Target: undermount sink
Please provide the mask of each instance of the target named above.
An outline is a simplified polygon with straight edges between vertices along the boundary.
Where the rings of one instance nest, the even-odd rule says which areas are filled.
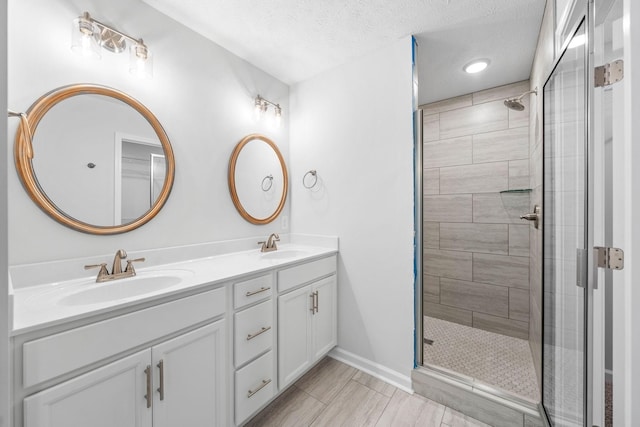
[[[188,270],[164,270],[166,271],[146,272],[140,273],[136,276],[128,278],[100,283],[91,282],[81,283],[73,287],[72,291],[58,300],[58,304],[71,306],[101,303],[127,299],[153,293],[179,284],[185,279],[194,274]]]
[[[293,249],[281,249],[274,251],[261,254],[261,258],[266,259],[277,260],[290,259],[294,258],[308,254],[308,252],[303,250]]]

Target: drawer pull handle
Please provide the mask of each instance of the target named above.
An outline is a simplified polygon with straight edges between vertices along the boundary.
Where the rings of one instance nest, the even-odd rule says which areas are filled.
[[[312,308],[309,310],[315,315],[318,311],[318,291],[317,291],[310,293],[310,297],[312,300],[311,305],[312,303]]]
[[[249,341],[266,332],[271,329],[271,326],[267,326],[269,327],[262,327],[261,330],[255,333],[247,335],[247,336],[246,340]]]
[[[149,365],[148,364],[144,372],[146,376],[146,395],[144,396],[146,400],[146,406],[147,408],[151,408],[152,400],[152,377],[151,366]]]
[[[271,287],[262,287],[258,290],[254,291],[250,291],[246,292],[246,297],[249,297],[271,289]]]
[[[163,360],[160,360],[157,366],[159,369],[159,388],[156,390],[159,392],[161,401],[164,400],[164,364]]]
[[[249,390],[247,396],[249,398],[250,398],[257,393],[266,386],[271,383],[272,380],[270,379],[266,380],[262,380],[262,382],[260,386],[254,390]]]

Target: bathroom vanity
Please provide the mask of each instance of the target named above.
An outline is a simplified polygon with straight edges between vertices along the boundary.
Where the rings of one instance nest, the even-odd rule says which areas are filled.
[[[13,270],[13,366],[14,426],[80,427],[175,426],[218,426],[241,425],[270,402],[332,349],[337,344],[337,239],[334,247],[285,244],[277,251],[262,253],[258,250],[242,251],[138,268],[138,276],[100,284],[87,277],[50,281],[40,279],[45,268],[52,272],[63,271],[72,261],[46,266],[21,266]]]

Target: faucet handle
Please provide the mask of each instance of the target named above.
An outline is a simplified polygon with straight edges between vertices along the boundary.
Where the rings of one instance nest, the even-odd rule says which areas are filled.
[[[85,270],[96,268],[100,269],[97,276],[96,282],[100,282],[101,280],[102,279],[110,275],[106,267],[107,263],[99,263],[101,264],[90,265],[86,265],[84,266]]]
[[[133,275],[135,275],[135,269],[133,265],[134,262],[144,262],[145,260],[145,258],[143,257],[141,258],[134,259],[130,260],[127,260],[127,264],[124,272],[126,273],[129,272]]]

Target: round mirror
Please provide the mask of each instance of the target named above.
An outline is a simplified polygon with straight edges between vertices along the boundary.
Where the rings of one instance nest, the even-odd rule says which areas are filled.
[[[50,216],[61,223],[76,230],[94,234],[114,234],[129,231],[141,226],[153,218],[166,202],[173,184],[175,165],[171,144],[159,121],[145,106],[127,94],[107,87],[83,84],[59,88],[38,99],[27,112],[26,124],[19,127],[16,136],[14,154],[18,174],[26,190],[34,202]]]
[[[257,134],[252,134],[241,140],[235,148],[230,159],[228,180],[231,195],[234,205],[242,217],[253,224],[266,224],[272,222],[277,217],[284,207],[288,189],[288,176],[284,160],[275,143],[265,136]]]

